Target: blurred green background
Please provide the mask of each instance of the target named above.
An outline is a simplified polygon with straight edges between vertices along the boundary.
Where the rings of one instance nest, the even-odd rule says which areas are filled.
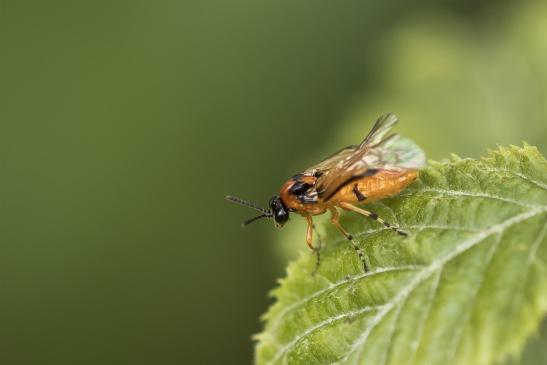
[[[227,193],[266,203],[286,179],[340,146],[360,141],[378,115],[390,110],[402,119],[398,130],[424,147],[430,158],[441,159],[452,153],[475,158],[499,144],[520,144],[523,139],[547,150],[547,4],[543,1],[311,1],[89,1],[0,1],[0,362],[9,364],[249,364],[253,355],[252,335],[261,329],[259,318],[271,301],[266,295],[284,271],[287,258],[306,248],[299,223],[280,231],[263,222],[241,231],[239,223],[253,213],[223,201]],[[541,363],[547,356],[538,339],[525,356],[527,363]],[[280,244],[297,232],[302,238],[293,249]]]

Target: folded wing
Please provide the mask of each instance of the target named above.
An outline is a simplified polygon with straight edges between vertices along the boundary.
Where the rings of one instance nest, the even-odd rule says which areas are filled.
[[[412,141],[394,134],[386,137],[390,129],[397,123],[398,119],[394,114],[389,113],[382,116],[378,119],[372,129],[359,146],[349,146],[306,171],[311,172],[320,172],[316,186],[316,190],[320,198],[327,202],[339,189],[352,180],[373,174],[380,169],[389,170],[418,169],[424,167],[426,162],[424,152]]]

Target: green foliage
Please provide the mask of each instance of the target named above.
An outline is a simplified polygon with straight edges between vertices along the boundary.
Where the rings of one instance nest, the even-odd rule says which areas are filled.
[[[478,157],[483,153],[485,145],[508,144],[523,139],[537,146],[542,151],[547,150],[547,108],[545,108],[547,77],[547,1],[514,2],[506,9],[488,14],[479,22],[466,22],[445,11],[434,15],[427,12],[418,12],[391,28],[382,40],[383,48],[374,56],[382,62],[374,80],[373,92],[367,90],[355,101],[355,108],[346,119],[343,127],[334,129],[342,141],[333,141],[329,148],[336,148],[366,131],[368,121],[375,120],[376,116],[387,111],[394,111],[402,120],[397,129],[402,135],[410,137],[427,151],[429,158],[441,158],[452,152],[461,153],[471,157]]]
[[[501,148],[480,160],[461,159],[455,156],[447,163],[434,162],[422,172],[419,180],[398,196],[370,206],[371,210],[409,232],[409,238],[400,237],[354,213],[343,214],[342,222],[366,252],[372,265],[371,272],[363,273],[354,249],[329,225],[323,238],[322,264],[317,274],[313,277],[314,257],[308,254],[290,264],[287,276],[272,293],[278,300],[264,316],[266,328],[257,338],[256,363],[261,364],[492,364],[520,351],[527,337],[536,330],[547,309],[547,163],[535,147]]]

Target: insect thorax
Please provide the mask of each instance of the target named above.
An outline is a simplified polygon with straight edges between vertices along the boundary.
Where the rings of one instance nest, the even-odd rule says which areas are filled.
[[[280,196],[286,206],[290,209],[297,212],[308,212],[311,214],[316,214],[318,199],[318,195],[316,189],[316,184],[317,178],[313,176],[300,174],[294,176],[283,185],[280,191]]]

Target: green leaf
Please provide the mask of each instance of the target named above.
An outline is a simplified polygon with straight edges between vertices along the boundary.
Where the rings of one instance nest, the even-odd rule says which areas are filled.
[[[341,221],[368,255],[373,269],[365,274],[355,252],[333,227],[327,225],[323,237],[322,263],[318,273],[312,277],[315,257],[308,253],[289,265],[287,276],[272,293],[278,300],[263,317],[266,322],[264,333],[257,335],[256,362],[261,365],[290,364],[492,364],[521,351],[526,340],[538,327],[547,309],[547,163],[534,146],[501,148],[480,160],[461,159],[455,156],[447,163],[432,162],[421,174],[420,179],[398,196],[367,207],[410,233],[408,238],[401,237],[354,213],[344,213]]]

